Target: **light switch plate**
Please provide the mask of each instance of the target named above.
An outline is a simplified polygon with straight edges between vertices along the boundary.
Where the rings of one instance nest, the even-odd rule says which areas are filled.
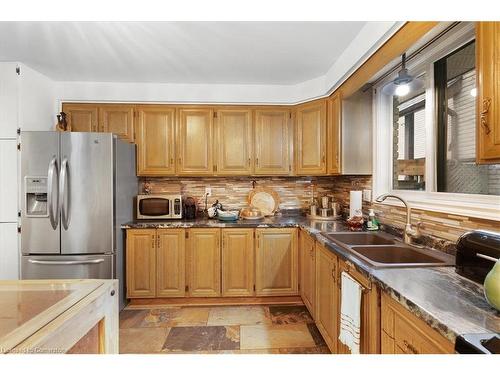
[[[364,189],[363,192],[362,197],[363,195],[363,201],[367,202],[371,202],[372,198],[372,192],[373,191]]]
[[[206,196],[210,196],[212,195],[211,192],[211,187],[205,187],[205,194]]]

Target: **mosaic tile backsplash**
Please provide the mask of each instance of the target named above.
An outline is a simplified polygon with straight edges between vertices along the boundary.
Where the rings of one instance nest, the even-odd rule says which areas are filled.
[[[144,178],[140,180],[140,193],[144,193],[144,183],[148,184],[152,193],[159,193],[167,191],[173,187],[180,189],[183,196],[191,196],[197,199],[199,210],[204,209],[204,199],[205,187],[210,186],[212,190],[212,195],[208,200],[209,207],[216,200],[220,201],[226,209],[240,209],[247,206],[247,197],[252,187],[252,181],[256,181],[256,186],[262,186],[274,189],[280,196],[280,209],[308,209],[313,196],[317,198],[327,194],[341,204],[344,214],[348,213],[349,203],[349,190],[373,189],[371,176],[332,176],[327,177],[239,177],[189,178]],[[422,222],[421,231],[423,235],[421,241],[427,245],[449,253],[454,254],[455,250],[454,244],[461,234],[471,230],[480,229],[500,231],[500,222],[463,216],[423,210],[412,209],[412,223]],[[406,219],[406,211],[402,208],[379,204],[371,204],[363,202],[363,210],[366,215],[369,208],[373,208],[380,222],[393,232],[402,233]]]

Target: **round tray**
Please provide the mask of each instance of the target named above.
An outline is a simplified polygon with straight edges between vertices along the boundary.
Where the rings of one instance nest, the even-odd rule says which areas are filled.
[[[258,208],[264,216],[271,216],[275,213],[278,208],[279,204],[279,196],[273,189],[261,187],[256,187],[249,193],[248,198],[248,202],[251,207]]]

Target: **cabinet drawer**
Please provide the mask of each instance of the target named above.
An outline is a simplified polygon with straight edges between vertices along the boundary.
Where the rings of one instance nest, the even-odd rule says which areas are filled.
[[[408,311],[402,306],[385,294],[382,297],[382,327],[383,335],[382,339],[383,349],[383,353],[388,353],[402,352],[408,354],[428,354],[451,353],[455,351],[452,343],[437,332],[431,327]],[[392,348],[389,341],[393,340]]]

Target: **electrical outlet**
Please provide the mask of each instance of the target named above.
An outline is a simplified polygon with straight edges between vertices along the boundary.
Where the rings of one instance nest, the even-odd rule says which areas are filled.
[[[207,196],[211,196],[212,194],[212,192],[211,187],[205,187],[205,195]]]
[[[363,201],[367,202],[371,202],[372,198],[372,191],[370,190],[363,190]]]

